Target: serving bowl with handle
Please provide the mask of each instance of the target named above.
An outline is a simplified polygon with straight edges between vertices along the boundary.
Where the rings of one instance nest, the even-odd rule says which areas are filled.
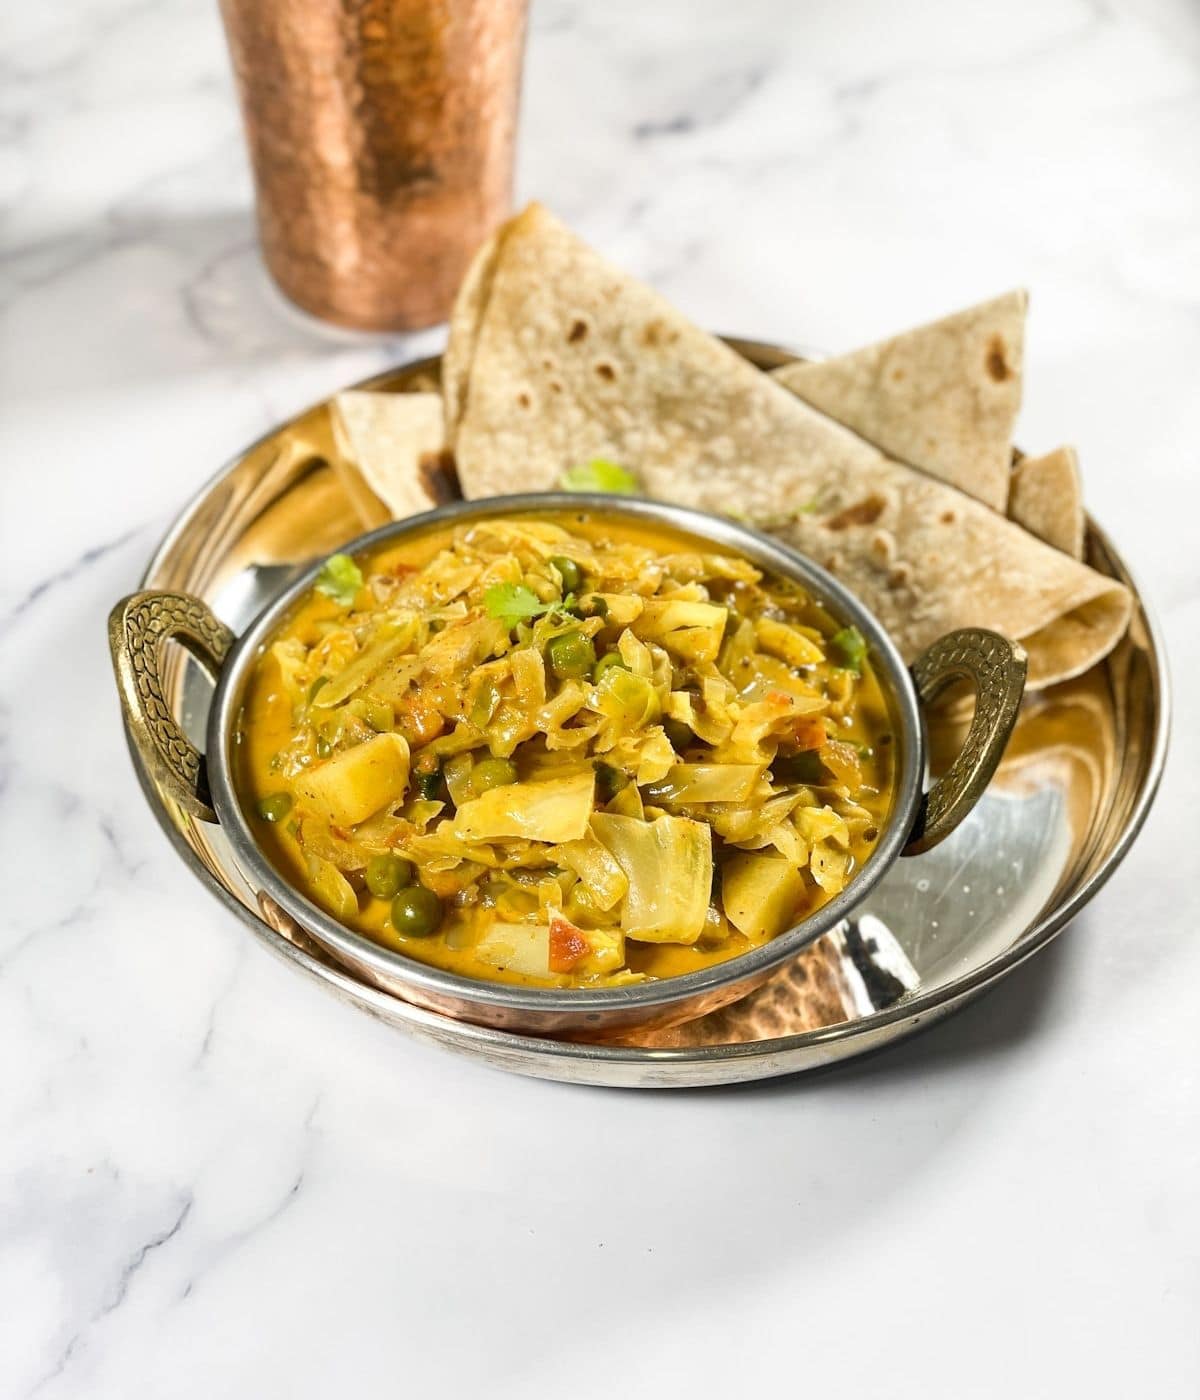
[[[127,726],[145,767],[186,813],[220,824],[268,922],[290,920],[359,977],[409,1002],[458,1019],[502,1029],[593,1040],[619,1038],[639,1029],[683,1022],[745,995],[856,909],[897,859],[925,853],[953,831],[980,798],[995,770],[1015,721],[1024,685],[1026,659],[1020,646],[985,629],[961,629],[940,638],[908,668],[873,615],[827,572],[783,544],[736,522],[672,504],[630,497],[544,493],[456,503],[383,526],[343,546],[352,554],[461,523],[579,512],[657,528],[742,557],[764,570],[799,584],[841,621],[861,631],[890,712],[895,745],[893,802],[873,852],[838,895],[766,944],[703,970],[626,986],[589,988],[536,987],[470,979],[417,961],[344,926],[289,883],[260,845],[234,781],[232,756],[236,727],[253,664],[293,607],[313,587],[321,561],[317,560],[269,603],[238,638],[199,599],[185,594],[149,591],[118,602],[110,618],[110,646]],[[171,640],[188,648],[216,682],[203,755],[185,734],[167,704],[162,681],[165,646]],[[975,711],[962,748],[936,782],[928,783],[924,711],[951,684],[966,681],[975,691]]]

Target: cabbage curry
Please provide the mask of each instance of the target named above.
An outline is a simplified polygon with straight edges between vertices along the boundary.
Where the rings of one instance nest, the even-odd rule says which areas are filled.
[[[748,561],[665,529],[578,513],[483,520],[416,536],[353,559],[336,554],[260,655],[252,670],[238,724],[235,770],[245,809],[260,841],[287,879],[341,922],[392,949],[467,977],[550,986],[609,986],[694,971],[771,940],[837,894],[869,855],[888,814],[893,774],[891,721],[862,637],[788,580],[765,575]]]

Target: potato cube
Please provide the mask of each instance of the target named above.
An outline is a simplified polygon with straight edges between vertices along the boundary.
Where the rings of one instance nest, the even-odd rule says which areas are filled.
[[[793,924],[805,902],[805,882],[799,869],[790,861],[778,855],[742,852],[733,856],[725,863],[722,873],[722,890],[725,913],[731,924],[748,937],[758,940],[772,939]]]
[[[352,826],[403,798],[409,777],[409,747],[404,738],[397,733],[383,733],[305,771],[294,780],[294,788],[302,801],[334,825]]]

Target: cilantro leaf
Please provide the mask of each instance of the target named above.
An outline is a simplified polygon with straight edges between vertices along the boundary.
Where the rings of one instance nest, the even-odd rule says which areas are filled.
[[[497,583],[487,589],[484,596],[485,609],[490,617],[503,621],[507,627],[512,628],[520,621],[544,615],[561,607],[561,600],[556,599],[543,604],[525,584]]]
[[[638,481],[632,472],[617,464],[602,458],[595,458],[584,464],[574,466],[565,471],[560,478],[561,487],[570,492],[599,492],[630,495],[638,492]]]
[[[331,556],[326,560],[319,573],[315,585],[318,591],[330,597],[342,607],[350,607],[363,583],[363,576],[360,569],[350,556],[339,553]]]

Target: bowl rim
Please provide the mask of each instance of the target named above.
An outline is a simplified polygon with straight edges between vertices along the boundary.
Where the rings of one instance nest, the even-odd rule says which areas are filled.
[[[239,866],[297,923],[335,956],[392,986],[403,985],[426,995],[520,1013],[581,1016],[602,1020],[605,1013],[651,1011],[720,991],[772,972],[832,929],[866,898],[900,854],[907,840],[921,799],[926,766],[926,740],[920,705],[909,670],[881,624],[859,599],[811,559],[770,536],[727,517],[645,497],[591,493],[541,492],[453,501],[362,533],[338,549],[353,556],[399,539],[475,519],[576,513],[615,514],[657,524],[742,556],[807,587],[840,619],[853,624],[866,636],[877,678],[892,713],[898,750],[891,807],[874,850],[841,892],[806,918],[758,947],[698,970],[620,987],[581,988],[529,985],[471,978],[434,966],[382,945],[338,921],[309,899],[280,872],[256,838],[233,781],[232,737],[251,664],[292,607],[312,586],[326,556],[316,559],[262,608],[238,638],[221,668],[207,722],[207,771],[213,806]]]

